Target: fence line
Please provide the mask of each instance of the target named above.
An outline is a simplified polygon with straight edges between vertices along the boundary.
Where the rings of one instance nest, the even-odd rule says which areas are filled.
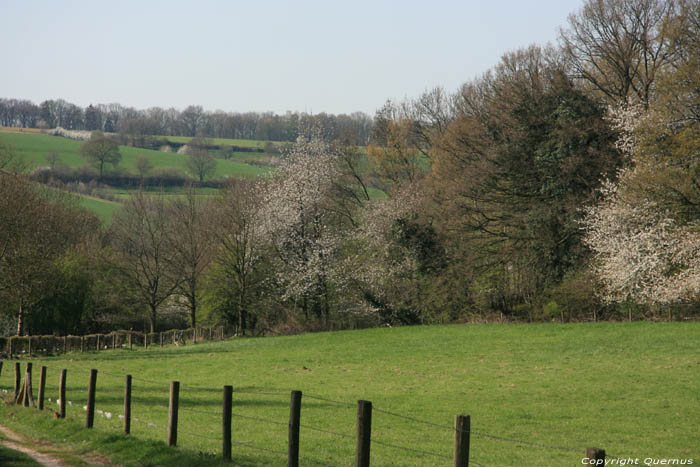
[[[59,354],[71,351],[102,351],[111,349],[155,346],[172,345],[184,345],[189,341],[195,344],[198,340],[205,341],[220,341],[232,336],[227,334],[224,325],[214,327],[201,327],[182,329],[172,329],[164,331],[149,333],[130,330],[119,330],[106,333],[98,333],[75,336],[71,335],[62,336],[50,335],[0,337],[0,353],[4,354],[11,358],[16,355],[51,354]]]
[[[291,410],[289,422],[232,412],[230,402],[228,408],[224,401],[224,411],[206,410],[179,404],[179,390],[173,395],[172,387],[180,387],[179,382],[171,382],[170,406],[148,403],[148,407],[157,407],[169,410],[169,426],[164,426],[134,417],[130,419],[150,428],[167,431],[170,435],[174,429],[173,447],[176,442],[176,435],[178,431],[182,434],[216,442],[223,441],[226,447],[226,442],[266,452],[292,456],[292,420]],[[383,440],[371,439],[371,414],[373,410],[378,413],[429,426],[443,430],[449,430],[455,432],[455,466],[463,467],[471,464],[478,467],[484,465],[469,458],[469,447],[471,435],[527,446],[583,454],[584,450],[571,447],[535,442],[471,429],[469,416],[461,415],[455,416],[455,426],[449,426],[378,408],[373,408],[371,402],[358,400],[356,466],[369,466],[370,445],[373,444],[405,452],[449,460],[453,458],[445,454],[391,443]],[[225,426],[223,436],[219,437],[178,428],[177,413],[180,409],[184,411],[216,417],[224,417],[224,425],[226,425],[227,410],[229,423],[231,416],[271,425],[288,426],[290,430],[290,453],[253,446],[248,442],[234,441],[230,439],[230,428],[227,435]],[[87,429],[92,427],[91,418],[96,413],[103,418],[116,421],[125,419],[125,415],[95,408],[95,382],[98,370],[92,369],[87,402],[67,400],[55,402],[83,408],[87,413]],[[15,401],[19,403],[21,391],[25,391],[23,400],[25,405],[27,398],[33,402],[33,396],[26,391],[31,392],[31,372],[28,368],[20,390],[19,364],[15,364]],[[299,424],[298,414],[295,423],[297,428],[295,436],[297,462],[289,465],[298,465],[298,427],[347,439],[355,439],[355,436],[311,425]],[[304,394],[308,399],[326,402],[345,407],[354,407],[350,403],[334,400],[316,395]],[[586,457],[595,460],[606,459],[605,451],[599,449],[587,448]],[[279,396],[284,393],[273,389],[272,391],[238,391],[242,394],[266,395]],[[297,405],[301,400],[301,391],[292,391],[292,405],[297,392]],[[224,389],[224,399],[231,397],[231,387],[227,385]],[[100,372],[101,375],[122,379],[114,375]],[[165,382],[149,381],[154,384],[166,386]],[[42,407],[44,397],[42,393],[39,407]],[[7,389],[1,389],[5,394],[12,394]],[[322,465],[318,460],[306,459]],[[0,360],[0,377],[2,370],[2,364]],[[230,391],[226,397],[226,388]],[[52,398],[48,397],[48,401],[52,403]],[[615,459],[608,455],[607,459]]]

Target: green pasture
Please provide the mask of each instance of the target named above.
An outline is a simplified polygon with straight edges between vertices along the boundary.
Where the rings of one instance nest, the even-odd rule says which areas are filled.
[[[81,142],[61,137],[38,134],[22,134],[0,133],[0,141],[11,144],[17,152],[31,168],[48,165],[46,158],[50,153],[55,152],[59,154],[61,162],[71,168],[76,168],[86,164],[86,160],[80,156],[78,152]],[[134,167],[134,163],[139,156],[144,155],[148,157],[154,168],[175,168],[186,171],[186,161],[189,156],[125,146],[119,147],[122,158],[118,166],[131,173],[137,173]],[[269,169],[255,166],[234,159],[228,160],[216,159],[217,164],[214,177],[218,178],[229,177],[241,177],[254,178],[269,171]]]
[[[93,197],[81,195],[78,195],[79,199],[79,204],[84,208],[95,213],[100,220],[102,221],[103,225],[108,225],[111,223],[114,213],[122,207],[121,203],[116,202]]]
[[[580,465],[585,447],[601,447],[612,457],[700,459],[700,391],[700,323],[624,323],[509,325],[456,325],[333,332],[269,338],[240,338],[232,341],[85,353],[31,360],[37,370],[41,364],[48,366],[47,405],[55,409],[59,369],[68,368],[67,421],[55,421],[52,415],[40,416],[35,410],[3,407],[4,414],[11,410],[17,414],[3,422],[33,436],[57,440],[87,437],[82,427],[90,368],[98,369],[96,425],[89,445],[108,453],[118,464],[149,465],[148,449],[160,449],[167,436],[169,382],[181,381],[178,449],[170,451],[179,456],[205,456],[212,461],[221,453],[221,387],[234,386],[233,455],[237,465],[285,465],[290,390],[303,390],[301,421],[301,464],[352,465],[355,442],[356,400],[365,399],[373,402],[372,466],[451,465],[454,433],[451,428],[455,414],[471,414],[471,460],[482,465]],[[134,450],[120,433],[124,375],[133,374],[132,431]],[[6,361],[0,387],[12,390],[14,379]]]

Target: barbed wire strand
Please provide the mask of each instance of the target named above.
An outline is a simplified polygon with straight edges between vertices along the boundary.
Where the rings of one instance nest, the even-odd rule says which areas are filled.
[[[280,454],[286,456],[287,456],[288,453],[284,451],[273,450],[266,448],[261,448],[253,445],[248,442],[244,442],[232,440],[232,443],[241,446],[250,448],[256,450],[271,453]]]
[[[281,391],[277,392],[265,391],[256,391],[240,390],[236,390],[234,386],[233,392],[235,396],[235,394],[259,395],[264,395],[285,396],[289,396],[291,391],[289,392],[285,392]]]
[[[186,430],[182,430],[182,429],[178,427],[178,433],[181,433],[196,437],[202,438],[205,439],[212,441],[222,441],[222,438],[218,437],[211,437],[209,436],[196,433],[190,432]]]
[[[452,458],[448,456],[442,454],[426,451],[420,450],[392,444],[374,439],[371,439],[371,443],[375,443],[384,446],[400,450],[427,455],[433,456],[450,460]]]
[[[516,443],[545,448],[574,452],[579,452],[582,450],[569,447],[550,445],[501,436],[479,431],[469,430],[470,433],[478,436],[482,436],[503,441]],[[373,411],[375,411],[396,417],[440,428],[461,432],[465,432],[466,431],[447,425],[443,425],[428,421],[415,418],[373,407]]]
[[[219,417],[223,415],[223,413],[221,412],[206,411],[192,408],[181,405],[179,407],[180,410],[202,414],[214,416],[219,416]]]
[[[132,417],[131,420],[149,426],[147,427],[163,430],[167,430],[167,427],[164,427],[151,422],[140,420],[140,419],[136,417]]]
[[[239,414],[234,412],[232,412],[232,416],[240,418],[248,419],[261,422],[268,423],[285,426],[288,426],[288,423],[276,421],[276,420],[269,419],[251,416]]]
[[[343,406],[352,407],[352,408],[356,407],[356,404],[346,402],[338,401],[322,397],[310,394],[305,393],[304,392],[303,397],[332,403]]]
[[[569,447],[550,445],[517,439],[515,438],[510,438],[483,432],[478,431],[470,430],[470,433],[477,436],[481,436],[506,442],[510,442],[520,444],[536,447],[571,452],[575,452],[580,453],[584,450]]]
[[[336,432],[308,425],[306,425],[300,424],[300,428],[304,428],[333,435],[340,437],[352,439],[354,439],[354,436]]]
[[[378,408],[373,405],[372,410],[378,412],[399,418],[400,418],[427,425],[445,429],[450,430],[455,430],[455,428],[451,426],[439,424],[432,422],[415,418],[410,416],[399,414]]]

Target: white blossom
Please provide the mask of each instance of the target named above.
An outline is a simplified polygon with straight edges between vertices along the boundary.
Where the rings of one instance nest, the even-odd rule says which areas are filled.
[[[646,200],[642,203],[632,203],[619,194],[617,185],[609,181],[602,186],[603,200],[597,205],[586,208],[583,223],[586,232],[584,240],[594,254],[594,271],[603,288],[602,297],[607,303],[628,300],[654,304],[664,304],[692,299],[700,293],[700,234],[690,226],[680,226],[652,200]],[[624,171],[619,175],[623,181],[628,172]]]
[[[332,225],[333,215],[327,201],[338,173],[336,156],[327,144],[319,140],[307,142],[299,140],[284,157],[277,173],[265,184],[263,197],[262,228],[264,234],[272,243],[284,267],[277,275],[277,281],[284,286],[283,300],[312,295],[318,286],[330,280],[332,273],[332,263],[340,243],[340,237]]]

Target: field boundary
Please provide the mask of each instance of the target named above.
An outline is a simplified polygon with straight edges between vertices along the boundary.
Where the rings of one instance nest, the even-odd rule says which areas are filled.
[[[127,348],[131,350],[134,346],[146,348],[150,346],[178,345],[185,345],[188,341],[195,344],[199,341],[214,341],[223,340],[235,336],[227,334],[225,326],[217,326],[215,327],[201,327],[182,329],[173,329],[160,332],[147,333],[130,330],[120,330],[107,333],[100,333],[76,336],[72,335],[59,336],[53,335],[45,335],[0,337],[0,348],[6,357],[11,359],[17,356],[48,355],[55,355],[62,354],[72,351],[93,351],[111,350]]]
[[[66,418],[66,407],[81,407],[85,414],[85,429],[92,429],[96,415],[108,419],[117,419],[123,423],[121,432],[130,436],[132,422],[159,432],[168,446],[177,447],[178,433],[220,443],[221,449],[220,454],[225,461],[231,461],[232,446],[286,457],[288,466],[299,466],[301,462],[322,465],[329,465],[324,462],[300,455],[300,430],[324,433],[336,437],[355,441],[355,467],[370,467],[371,448],[381,447],[429,457],[443,463],[450,460],[455,467],[486,466],[483,462],[471,459],[470,450],[473,440],[483,438],[499,441],[520,449],[544,449],[576,453],[579,457],[577,461],[584,465],[604,465],[605,460],[626,459],[607,455],[605,450],[597,448],[580,448],[558,445],[547,442],[525,440],[505,435],[472,429],[470,414],[455,414],[453,426],[433,422],[373,406],[372,401],[358,400],[356,404],[294,390],[289,393],[279,389],[266,389],[250,391],[238,390],[235,394],[251,394],[276,398],[290,396],[288,421],[237,413],[233,404],[233,386],[223,386],[222,409],[218,411],[195,408],[179,404],[184,392],[180,392],[180,381],[170,381],[167,427],[132,415],[131,406],[133,380],[166,386],[166,381],[153,381],[127,374],[122,376],[84,368],[77,371],[90,373],[87,402],[66,400],[67,370],[62,368],[58,396],[55,400],[60,409],[53,414],[58,418]],[[427,425],[454,438],[454,449],[452,454],[422,450],[411,446],[386,442],[372,436],[372,412],[406,423]],[[338,405],[347,408],[357,408],[355,435],[301,423],[302,397],[313,402]],[[232,418],[238,419],[236,426],[239,430],[245,421],[288,427],[287,451],[276,450],[233,439],[231,434]],[[22,373],[20,361],[14,363],[14,393],[7,389],[2,389],[9,401],[27,407],[34,407],[44,411],[45,388],[47,367],[42,366],[37,397],[35,401],[32,386],[32,363],[27,361],[26,370]],[[96,409],[95,400],[98,374],[111,379],[124,381],[124,398],[123,413],[116,414]],[[206,434],[179,421],[180,411],[205,414],[219,418],[218,426],[220,435]],[[193,394],[198,391],[211,391],[215,388],[187,384],[187,389]],[[0,361],[0,377],[2,374],[2,361]]]

